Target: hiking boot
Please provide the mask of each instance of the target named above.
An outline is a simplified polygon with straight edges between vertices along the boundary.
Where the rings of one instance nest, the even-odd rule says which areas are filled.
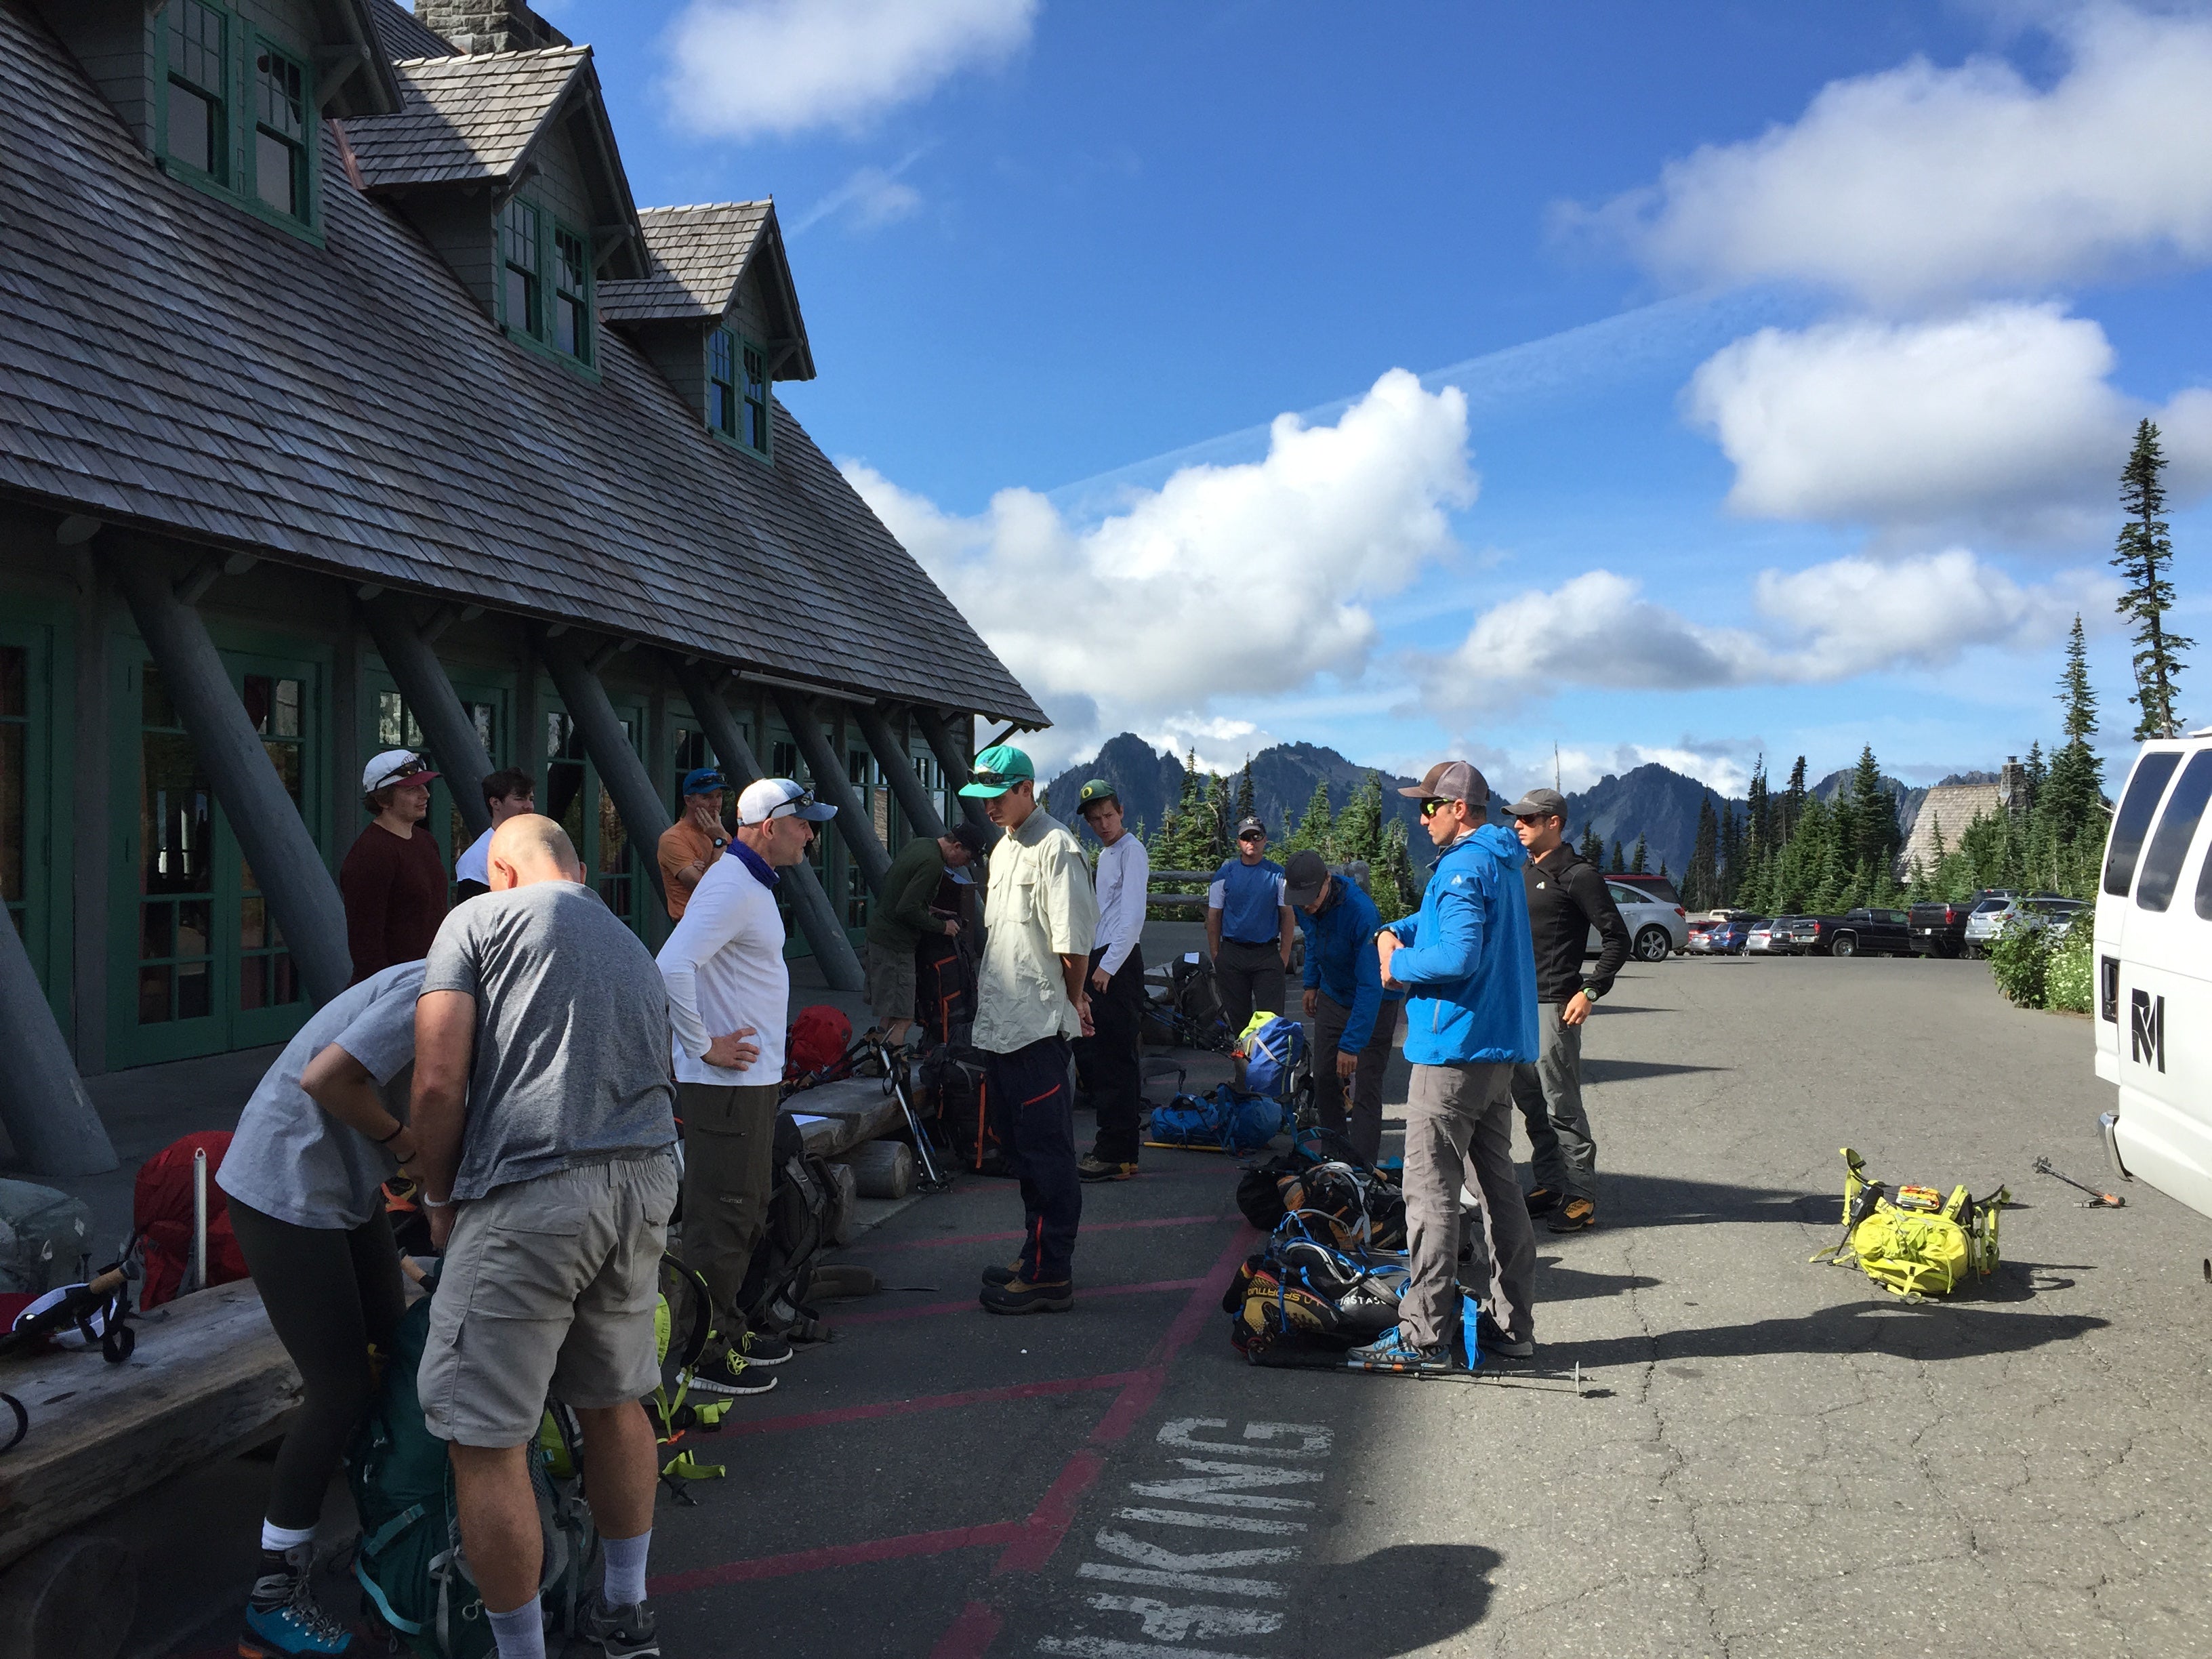
[[[1553,1211],[1559,1202],[1560,1194],[1551,1189],[1540,1186],[1531,1190],[1526,1196],[1527,1212],[1532,1217],[1547,1214]]]
[[[1375,1371],[1425,1373],[1443,1372],[1457,1369],[1448,1352],[1442,1346],[1425,1348],[1411,1342],[1401,1326],[1394,1328],[1373,1343],[1350,1350],[1345,1358],[1349,1368]]]
[[[748,1330],[732,1346],[733,1352],[750,1366],[772,1367],[786,1363],[793,1352],[790,1343],[779,1336],[757,1330]]]
[[[690,1376],[691,1387],[704,1392],[724,1396],[762,1395],[776,1388],[778,1379],[772,1376],[763,1376],[756,1374],[747,1360],[732,1347],[703,1356]]]
[[[1474,1340],[1479,1352],[1486,1357],[1510,1360],[1524,1360],[1533,1358],[1535,1348],[1532,1339],[1511,1339],[1486,1310],[1478,1312]]]
[[[254,1583],[237,1650],[242,1659],[294,1659],[299,1656],[343,1656],[355,1651],[353,1635],[319,1606],[312,1592],[313,1547],[309,1542],[283,1552],[263,1550],[260,1572]]]
[[[659,1659],[663,1651],[657,1639],[655,1616],[648,1603],[641,1601],[621,1607],[609,1607],[604,1603],[602,1590],[591,1590],[578,1613],[575,1635],[583,1641],[598,1643],[606,1659]]]
[[[1548,1231],[1557,1234],[1565,1234],[1595,1227],[1595,1201],[1588,1198],[1575,1196],[1567,1198],[1551,1214],[1547,1224]]]
[[[1087,1153],[1078,1162],[1077,1171],[1079,1180],[1087,1182],[1128,1180],[1139,1174],[1139,1164],[1133,1159],[1124,1161],[1107,1161],[1100,1159],[1095,1153]]]
[[[1065,1311],[1073,1307],[1072,1282],[1066,1279],[1054,1282],[1030,1282],[1016,1276],[1004,1285],[987,1285],[979,1293],[979,1301],[986,1310],[997,1314],[1010,1315]]]
[[[1006,1264],[994,1264],[985,1267],[981,1273],[981,1282],[987,1286],[1003,1287],[1020,1279],[1023,1265],[1018,1257],[1015,1261]]]

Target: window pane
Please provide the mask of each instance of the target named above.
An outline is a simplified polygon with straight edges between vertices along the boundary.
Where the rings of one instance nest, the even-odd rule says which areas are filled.
[[[200,775],[196,756],[188,739],[180,735],[149,732],[143,738],[141,826],[143,857],[143,890],[148,894],[207,891],[211,872],[211,806],[207,781]]]
[[[507,262],[534,275],[538,270],[538,216],[535,209],[526,203],[510,203],[501,216],[502,256]]]
[[[198,0],[179,0],[170,11],[170,72],[220,97],[225,85],[222,71],[225,21],[222,15]]]
[[[509,325],[526,332],[535,331],[535,283],[531,276],[510,265],[506,271],[507,319]]]
[[[725,331],[716,330],[711,337],[710,348],[710,379],[726,384],[734,384],[731,336]]]
[[[730,387],[720,382],[710,383],[709,423],[713,428],[726,434],[735,434],[734,400]]]
[[[27,827],[24,799],[27,781],[26,725],[10,721],[0,724],[0,902],[15,903],[25,901]]]
[[[256,188],[258,199],[275,210],[293,217],[304,217],[300,195],[296,153],[290,144],[264,131],[256,131]]]
[[[170,1021],[173,970],[167,967],[141,968],[139,974],[138,1021],[142,1025]]]
[[[2133,884],[2136,864],[2157,804],[2181,757],[2176,752],[2164,751],[2146,755],[2140,762],[2114,819],[2101,887],[2106,893],[2125,897]]]
[[[567,232],[556,232],[554,239],[556,283],[563,290],[580,295],[585,292],[586,264],[580,239]]]
[[[206,1017],[212,1011],[211,975],[208,964],[180,964],[176,970],[176,1018],[185,1019]]]
[[[2151,911],[2166,911],[2178,886],[2181,866],[2193,840],[2209,797],[2212,797],[2212,750],[2194,756],[2168,798],[2148,848],[2136,889],[2136,905]]]
[[[173,79],[168,85],[167,153],[175,160],[204,173],[212,173],[216,144],[215,137],[215,106],[209,99]]]
[[[556,340],[561,349],[573,356],[581,356],[582,327],[580,305],[570,295],[564,294],[557,297],[556,306]]]
[[[257,116],[259,122],[273,130],[277,135],[298,140],[305,137],[302,76],[298,65],[265,49],[257,57]]]

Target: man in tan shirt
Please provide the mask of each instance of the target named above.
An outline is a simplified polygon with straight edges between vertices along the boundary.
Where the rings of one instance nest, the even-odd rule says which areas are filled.
[[[672,920],[680,920],[698,883],[720,856],[730,838],[721,817],[725,780],[716,769],[703,767],[690,772],[683,781],[684,815],[660,838],[657,851],[667,909]]]

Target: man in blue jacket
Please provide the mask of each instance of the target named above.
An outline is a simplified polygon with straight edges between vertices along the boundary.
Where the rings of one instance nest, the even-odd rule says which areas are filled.
[[[1487,785],[1480,771],[1464,762],[1443,762],[1403,795],[1417,798],[1431,840],[1441,850],[1417,915],[1382,931],[1377,942],[1381,982],[1408,988],[1407,1055],[1413,1068],[1407,1109],[1404,1182],[1410,1267],[1397,1328],[1349,1358],[1373,1370],[1439,1370],[1454,1366],[1462,1313],[1455,1285],[1462,1186],[1476,1190],[1490,1266],[1489,1307],[1467,1340],[1490,1355],[1522,1360],[1534,1354],[1532,1287],[1535,1242],[1511,1157],[1511,1080],[1514,1066],[1534,1059],[1539,1042],[1534,961],[1522,867],[1527,856],[1513,833],[1487,823]]]
[[[1346,1135],[1356,1153],[1370,1165],[1380,1157],[1382,1115],[1382,1090],[1401,1006],[1400,995],[1383,992],[1374,939],[1381,923],[1376,906],[1356,882],[1333,875],[1320,853],[1307,848],[1292,855],[1285,868],[1286,894],[1305,939],[1304,1015],[1314,1023],[1315,1107],[1322,1127]],[[1348,1126],[1345,1097],[1348,1083],[1352,1101]]]

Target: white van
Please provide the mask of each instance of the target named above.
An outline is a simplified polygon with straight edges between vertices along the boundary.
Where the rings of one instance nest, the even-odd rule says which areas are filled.
[[[2143,744],[2114,812],[2095,910],[2097,1073],[2118,1087],[2117,1109],[2100,1117],[2107,1151],[2123,1179],[2139,1178],[2203,1213],[2212,1217],[2212,727],[2182,738]]]

